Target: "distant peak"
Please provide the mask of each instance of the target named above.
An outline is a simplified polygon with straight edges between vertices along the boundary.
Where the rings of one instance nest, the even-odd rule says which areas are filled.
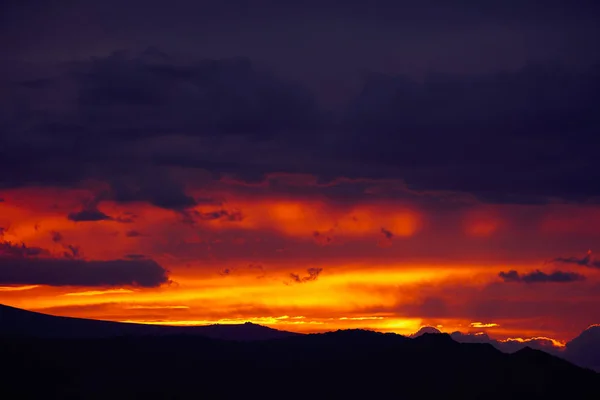
[[[413,341],[420,343],[424,343],[428,345],[435,345],[458,344],[449,334],[440,332],[438,333],[426,332],[421,335],[417,337],[413,338]]]
[[[409,337],[414,338],[421,336],[424,334],[441,334],[442,332],[438,329],[432,326],[422,326],[417,332],[410,335]]]
[[[535,353],[540,351],[528,346],[524,346],[524,347],[518,350],[517,353],[519,352],[522,353]]]
[[[549,354],[541,350],[533,348],[529,346],[525,346],[514,353],[513,352],[514,356],[531,358],[540,359],[548,359],[553,357]]]

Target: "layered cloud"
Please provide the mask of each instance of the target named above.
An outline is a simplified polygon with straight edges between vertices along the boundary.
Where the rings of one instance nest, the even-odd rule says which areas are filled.
[[[322,268],[309,268],[307,271],[307,275],[303,276],[298,275],[300,274],[292,273],[291,272],[290,277],[294,283],[304,283],[313,281],[317,280],[320,274],[323,270]]]
[[[558,263],[569,264],[574,264],[579,266],[583,266],[593,268],[600,268],[600,261],[593,259],[591,250],[589,250],[586,255],[580,258],[576,257],[559,257],[552,260],[552,262]]]
[[[598,102],[600,75],[597,67],[576,71],[560,66],[539,65],[500,73],[477,75],[433,75],[420,82],[409,77],[370,73],[364,75],[364,87],[340,116],[319,106],[317,101],[307,88],[264,71],[244,58],[191,61],[151,48],[141,53],[116,52],[110,55],[61,65],[55,73],[7,82],[6,96],[18,99],[2,112],[2,163],[13,171],[0,182],[5,187],[39,184],[75,185],[82,180],[99,179],[105,183],[103,197],[122,202],[146,201],[162,208],[184,209],[196,203],[186,191],[192,168],[253,179],[272,172],[311,173],[324,180],[342,176],[400,179],[413,189],[464,191],[488,202],[533,203],[597,198],[593,168],[595,135],[598,125],[592,105]],[[530,168],[532,154],[537,154],[535,168]],[[35,165],[18,161],[35,158]]]
[[[167,271],[153,260],[146,259],[140,260],[86,260],[69,257],[60,258],[50,255],[49,251],[38,248],[30,248],[24,245],[15,245],[9,242],[1,242],[0,247],[0,285],[9,286],[31,285],[100,287],[123,286],[148,287],[156,287],[169,281]]]
[[[555,271],[548,273],[538,270],[531,272],[520,274],[516,270],[511,270],[507,272],[500,272],[499,277],[506,282],[520,282],[533,284],[534,283],[546,283],[550,282],[557,283],[566,283],[585,280],[585,276],[574,272]]]
[[[152,49],[141,53],[120,52],[61,64],[40,74],[5,82],[0,111],[0,169],[0,233],[0,286],[0,301],[27,308],[51,309],[64,314],[108,319],[185,324],[253,320],[304,331],[357,327],[408,333],[425,324],[488,330],[500,338],[553,336],[564,340],[599,319],[598,265],[592,255],[560,257],[583,252],[600,241],[596,153],[598,120],[591,105],[598,102],[599,69],[574,70],[546,65],[493,74],[437,75],[418,80],[405,76],[365,73],[363,89],[339,112],[330,111],[303,86],[262,69],[246,59],[191,60]]]
[[[95,208],[88,208],[80,211],[69,213],[68,218],[69,220],[77,222],[91,222],[98,221],[109,220],[112,218]]]
[[[565,347],[564,343],[546,337],[518,338],[509,338],[500,340],[492,338],[484,332],[466,333],[456,331],[456,332],[451,333],[451,337],[455,340],[462,343],[489,343],[501,351],[508,353],[513,353],[525,347],[528,347],[548,352],[560,356],[564,356],[563,352]]]

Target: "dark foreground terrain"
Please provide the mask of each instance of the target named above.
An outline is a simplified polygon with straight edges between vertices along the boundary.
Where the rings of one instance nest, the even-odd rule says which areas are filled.
[[[383,334],[365,331],[340,331],[323,334],[283,336],[275,339],[244,341],[225,340],[193,335],[135,335],[116,337],[58,338],[10,333],[4,328],[4,336],[0,340],[0,360],[2,367],[0,398],[5,399],[216,399],[223,398],[280,399],[295,398],[310,399],[377,398],[420,399],[440,396],[466,399],[522,399],[545,398],[600,399],[600,375],[543,352],[526,348],[512,354],[502,353],[489,344],[457,343],[447,334],[425,334],[414,339],[392,334]],[[6,319],[0,322],[6,328]]]

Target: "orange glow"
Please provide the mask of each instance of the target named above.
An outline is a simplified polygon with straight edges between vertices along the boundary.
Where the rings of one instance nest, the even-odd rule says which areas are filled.
[[[73,222],[66,217],[95,195],[93,190],[26,189],[1,192],[0,212],[0,240],[48,250],[47,259],[74,256],[69,246],[78,247],[81,260],[116,260],[148,257],[167,269],[172,283],[156,287],[130,287],[118,284],[83,287],[1,283],[0,303],[58,315],[153,324],[186,325],[251,322],[304,333],[357,327],[410,335],[425,325],[443,327],[446,332],[481,329],[516,341],[551,336],[565,341],[579,332],[574,328],[596,322],[556,302],[559,292],[566,298],[578,297],[583,301],[599,300],[589,288],[600,283],[600,273],[573,263],[564,266],[587,276],[578,283],[587,292],[574,291],[569,283],[532,284],[503,282],[497,275],[512,268],[520,273],[541,269],[547,259],[583,254],[568,248],[531,249],[523,238],[535,231],[544,240],[573,230],[590,236],[599,231],[583,222],[581,213],[569,207],[551,206],[547,209],[471,205],[448,214],[404,197],[416,194],[400,187],[402,196],[384,199],[375,197],[382,191],[382,183],[363,181],[362,200],[331,198],[321,194],[294,196],[276,193],[269,182],[253,184],[224,179],[207,189],[191,187],[188,192],[198,198],[223,200],[200,202],[192,210],[165,210],[143,202],[130,203],[100,202],[97,209],[110,217],[109,221]],[[268,179],[298,188],[331,188],[338,184],[353,184],[348,179],[320,185],[312,176],[272,175]],[[585,209],[592,221],[600,214],[600,207]],[[520,227],[523,215],[534,216],[528,226]],[[534,322],[528,312],[538,313],[538,308],[546,313]],[[569,328],[561,328],[562,319],[569,319]],[[591,244],[582,240],[583,252]],[[538,326],[548,326],[548,331],[540,332]]]
[[[473,237],[488,237],[494,234],[501,227],[502,223],[501,219],[496,214],[494,211],[486,210],[475,210],[467,214],[463,222],[466,234]]]
[[[133,293],[133,291],[131,290],[121,288],[121,289],[96,290],[93,290],[78,292],[65,293],[64,296],[96,296],[110,294],[118,294]]]
[[[135,310],[133,309],[151,310],[155,309],[162,310],[162,309],[167,310],[186,310],[190,308],[191,307],[179,305],[175,306],[163,305],[164,306],[148,305],[136,305],[132,306],[126,307],[126,309]]]
[[[469,325],[472,328],[486,328],[499,327],[499,324],[493,323],[492,323],[473,322]]]
[[[24,286],[0,286],[0,291],[10,292],[13,291],[21,291],[34,289],[40,286],[38,285],[28,285]]]
[[[508,338],[503,340],[499,340],[502,342],[509,342],[513,341],[516,342],[525,343],[538,340],[550,342],[553,346],[558,347],[565,347],[566,345],[565,341],[561,341],[554,339],[546,337],[539,337],[523,338],[515,337],[513,338]]]
[[[483,237],[488,236],[495,232],[498,226],[495,221],[477,221],[470,225],[467,229],[468,234],[475,236],[481,236]]]
[[[597,207],[593,207],[581,205],[553,205],[541,221],[538,228],[542,232],[556,235],[573,234],[577,234],[596,235],[600,233],[600,211]]]
[[[217,218],[207,221],[208,225],[212,228],[221,230],[226,229],[272,229],[290,236],[297,236],[310,237],[315,231],[320,232],[333,230],[339,234],[348,236],[377,235],[383,226],[397,236],[411,236],[416,233],[421,226],[421,217],[418,211],[405,209],[395,210],[385,205],[370,206],[366,205],[347,210],[340,210],[334,209],[321,202],[268,201],[228,202],[228,208],[232,210],[241,210],[243,217],[238,221],[227,221]],[[195,209],[200,213],[204,214],[215,212],[218,208],[202,206]]]

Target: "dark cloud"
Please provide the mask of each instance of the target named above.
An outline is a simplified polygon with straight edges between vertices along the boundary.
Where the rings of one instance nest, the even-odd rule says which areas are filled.
[[[546,273],[539,270],[523,274],[519,274],[516,270],[511,270],[507,272],[500,272],[499,277],[506,282],[521,282],[530,284],[539,283],[566,283],[586,280],[585,276],[577,273],[571,272],[555,271],[550,273]]]
[[[506,282],[519,282],[523,279],[521,279],[521,275],[515,270],[511,270],[507,272],[503,271],[499,273],[499,277],[503,279]]]
[[[58,243],[62,241],[63,239],[63,237],[61,233],[56,231],[52,231],[51,233],[50,231],[51,237],[53,242]]]
[[[249,135],[263,138],[285,129],[302,130],[313,127],[318,117],[318,110],[310,94],[301,87],[281,80],[268,73],[257,70],[248,59],[240,58],[217,60],[209,60],[183,65],[165,55],[147,51],[139,55],[116,52],[106,58],[97,58],[79,65],[74,72],[79,88],[78,105],[86,119],[98,121],[101,125],[95,128],[107,134],[124,134],[130,136],[160,135],[183,132],[192,135],[236,134]],[[134,114],[138,117],[134,125],[122,126],[126,114]]]
[[[49,251],[45,249],[38,247],[29,247],[22,243],[20,245],[7,241],[0,241],[0,257],[32,257],[44,255],[49,255]]]
[[[209,212],[198,212],[194,211],[193,216],[202,221],[218,220],[227,221],[240,221],[244,218],[242,213],[238,210],[229,211],[222,209],[218,210]]]
[[[221,206],[226,201],[223,199],[218,199],[207,197],[200,197],[195,199],[196,204],[203,205],[210,205]]]
[[[390,231],[382,227],[381,229],[381,233],[386,237],[384,238],[391,240],[394,236],[394,234]]]
[[[314,232],[313,233],[313,238],[315,242],[316,243],[322,246],[326,246],[332,243],[334,239],[332,235],[324,233],[318,232],[320,231],[316,231]]]
[[[383,235],[383,239],[382,239],[378,242],[378,246],[383,248],[390,247],[392,244],[392,240],[394,236],[394,234],[390,231],[382,227],[380,230],[381,234]]]
[[[311,268],[307,269],[308,276],[302,276],[302,278],[299,274],[291,273],[290,272],[290,277],[294,283],[304,283],[313,281],[317,280],[319,276],[323,270],[323,268]]]
[[[147,259],[91,261],[76,259],[44,257],[33,257],[28,254],[24,256],[18,253],[6,255],[3,252],[0,256],[0,284],[7,285],[29,285],[33,284],[55,286],[83,286],[92,287],[122,286],[155,287],[168,282],[168,272],[153,260]]]
[[[139,231],[134,230],[130,230],[125,233],[125,236],[131,238],[143,236]]]
[[[206,199],[195,199],[187,192],[190,183],[200,186],[223,175],[234,175],[245,181],[261,180],[267,173],[278,172],[314,174],[318,182],[329,182],[335,177],[391,179],[406,183],[405,189],[423,191],[456,191],[472,194],[487,202],[518,203],[545,203],[558,201],[597,202],[600,197],[595,149],[600,143],[594,133],[600,128],[595,105],[600,103],[600,67],[575,68],[543,64],[503,71],[474,74],[431,74],[420,80],[409,75],[364,73],[362,89],[348,100],[350,105],[339,115],[319,105],[310,91],[302,85],[261,70],[244,58],[204,60],[174,56],[155,50],[138,53],[119,52],[63,65],[48,83],[26,87],[10,85],[5,100],[10,106],[0,116],[0,167],[12,172],[0,177],[0,188],[33,185],[76,186],[87,179],[101,179],[108,187],[99,199],[123,202],[146,202],[165,209],[187,210]],[[359,186],[339,185],[312,185],[312,189],[343,201],[350,195],[366,195]],[[288,184],[282,190],[295,193],[308,189]]]
[[[185,186],[181,179],[170,171],[157,168],[139,168],[131,170],[127,173],[110,175],[107,179],[110,185],[110,191],[102,194],[103,199],[113,200],[119,202],[147,202],[158,207],[167,209],[180,210],[192,207],[197,204],[195,199],[185,193]]]
[[[551,262],[559,263],[572,264],[593,268],[600,268],[600,260],[596,260],[592,259],[592,253],[593,252],[589,251],[585,256],[580,258],[574,257],[561,257],[553,259]]]
[[[68,213],[68,219],[72,221],[79,222],[92,222],[99,221],[112,220],[113,218],[107,215],[101,211],[96,208],[88,208],[76,212]]]
[[[52,79],[50,78],[38,78],[40,79],[36,79],[24,80],[17,83],[17,84],[23,87],[31,89],[37,89],[46,87],[51,85],[52,83]]]
[[[403,304],[397,307],[396,311],[401,315],[406,316],[419,316],[419,318],[423,318],[442,319],[450,316],[450,309],[451,309],[443,298],[431,296],[425,296],[427,297],[413,303]]]
[[[175,8],[167,1],[153,0],[152,4],[139,0],[129,0],[126,5],[114,0],[99,3],[84,1],[45,5],[34,10],[21,2],[15,2],[5,10],[0,28],[0,42],[8,60],[15,59],[55,60],[74,53],[83,57],[100,54],[108,49],[138,47],[148,43],[208,57],[243,54],[277,67],[279,71],[304,78],[317,88],[320,83],[324,94],[344,86],[338,83],[345,73],[364,67],[418,73],[428,70],[479,71],[491,68],[513,66],[532,59],[557,59],[577,63],[597,59],[593,40],[598,34],[597,20],[600,12],[594,1],[549,0],[542,4],[532,1],[499,1],[487,2],[463,1],[450,5],[440,0],[404,1],[383,0],[321,1],[286,2],[267,0],[248,8],[243,2],[220,2],[179,0]],[[162,51],[155,49],[148,53],[159,60],[169,57]],[[86,22],[85,27],[72,24],[73,15]],[[7,62],[3,69],[17,70],[20,65]]]
[[[168,271],[151,259],[107,260],[86,260],[80,259],[80,250],[78,246],[65,245],[64,258],[58,258],[50,254],[48,250],[36,247],[29,247],[24,244],[18,245],[3,240],[0,244],[0,284],[7,285],[36,285],[63,286],[125,286],[156,287],[169,282]]]
[[[251,272],[252,274],[257,273],[256,278],[262,278],[266,276],[266,272],[263,266],[259,264],[252,263],[245,267],[229,267],[223,268],[217,273],[222,276],[230,276],[236,274],[247,272]]]
[[[69,244],[65,244],[64,246],[65,250],[63,254],[65,258],[80,258],[82,254],[81,255],[81,250],[79,246],[77,246]]]
[[[384,179],[331,177],[327,178],[318,174],[314,175],[303,173],[299,174],[281,173],[269,173],[255,179],[247,180],[227,178],[223,179],[218,183],[218,187],[243,195],[256,196],[264,196],[265,191],[274,196],[292,196],[296,198],[325,198],[338,207],[347,209],[352,207],[356,202],[366,201],[395,200],[403,200],[407,202],[417,202],[425,206],[439,206],[443,205],[457,207],[473,204],[477,200],[472,196],[460,193],[436,191],[418,191],[412,190],[400,179]],[[320,235],[334,234],[334,229],[326,232],[320,231]]]
[[[13,173],[0,179],[0,187],[12,187],[32,184],[73,186],[86,179],[99,179],[108,183],[109,188],[100,199],[128,202],[144,201],[163,208],[181,210],[197,205],[196,200],[186,194],[186,183],[169,167],[217,168],[240,164],[221,153],[241,150],[239,140],[248,142],[245,147],[283,133],[304,136],[318,127],[322,118],[311,94],[301,86],[257,69],[246,59],[238,58],[192,62],[176,60],[152,50],[138,54],[118,53],[65,65],[61,76],[50,81],[51,90],[42,93],[36,84],[25,92],[13,88],[15,96],[22,98],[22,110],[7,111],[0,123],[0,162],[13,167]],[[56,96],[53,107],[37,104],[47,96]],[[24,157],[36,160],[35,164],[18,162]]]
[[[137,217],[138,216],[131,212],[125,212],[124,214],[120,216],[115,219],[117,222],[124,223],[134,223]]]
[[[579,199],[598,196],[595,173],[590,173],[594,168],[595,152],[591,149],[581,149],[581,143],[598,143],[594,133],[600,126],[600,121],[595,115],[593,105],[600,103],[600,67],[577,73],[559,66],[531,66],[515,71],[475,76],[433,75],[420,82],[407,76],[392,76],[374,73],[366,75],[364,88],[346,114],[347,130],[354,133],[338,144],[337,157],[395,168],[412,188],[441,189],[471,192],[488,201],[525,203],[546,201],[553,196],[571,199]],[[508,156],[511,161],[508,165],[504,162]],[[402,143],[399,147],[388,143]]]
[[[80,247],[72,244],[62,243],[64,239],[63,235],[59,232],[55,231],[51,231],[50,233],[53,243],[61,243],[64,249],[63,256],[66,258],[80,258],[82,255]]]

